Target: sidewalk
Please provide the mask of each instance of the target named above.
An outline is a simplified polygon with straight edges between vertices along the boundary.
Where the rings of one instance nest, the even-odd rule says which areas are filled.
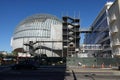
[[[112,74],[113,75],[120,76],[120,70],[119,70],[115,68],[89,68],[75,67],[69,67],[66,69],[70,71],[67,72],[72,72],[72,70],[76,73],[94,73],[100,75],[111,75]]]

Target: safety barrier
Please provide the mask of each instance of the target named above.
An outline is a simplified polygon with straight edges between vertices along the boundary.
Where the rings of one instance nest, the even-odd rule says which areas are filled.
[[[87,67],[92,68],[112,68],[112,66],[118,66],[119,63],[120,65],[120,59],[119,58],[115,59],[117,58],[78,58],[72,57],[74,58],[67,58],[67,62],[66,60],[67,64],[67,66],[78,66],[79,61],[81,63],[81,67],[85,68],[89,68]]]

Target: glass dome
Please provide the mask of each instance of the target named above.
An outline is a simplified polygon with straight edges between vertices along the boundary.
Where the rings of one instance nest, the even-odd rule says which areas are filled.
[[[40,38],[50,38],[51,34],[50,31],[51,33],[51,26],[54,25],[61,24],[62,22],[55,16],[48,14],[38,14],[28,17],[24,20],[16,27],[13,37],[13,39],[26,38],[37,38],[35,37]]]
[[[33,15],[29,17],[28,17],[18,24],[18,26],[17,26],[11,39],[11,45],[13,49],[13,51],[21,52],[22,53],[24,51],[29,54],[31,51],[30,47],[23,44],[29,44],[30,40],[31,41],[35,44],[33,44],[33,49],[34,49],[32,53],[33,54],[37,55],[38,53],[38,55],[45,54],[49,57],[57,57],[61,56],[62,50],[62,21],[61,21],[55,16],[48,14],[35,14],[37,15]],[[40,41],[37,43],[35,42]]]

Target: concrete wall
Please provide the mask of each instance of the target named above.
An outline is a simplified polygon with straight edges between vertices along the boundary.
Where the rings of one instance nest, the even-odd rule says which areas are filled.
[[[120,0],[116,0],[113,4],[108,11],[109,15],[109,19],[110,25],[109,24],[110,33],[111,43],[112,51],[113,55],[117,56],[115,55],[119,56],[118,55],[120,56],[120,35],[119,37],[120,33]]]

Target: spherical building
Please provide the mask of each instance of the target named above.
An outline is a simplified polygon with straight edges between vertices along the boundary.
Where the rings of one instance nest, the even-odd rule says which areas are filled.
[[[30,47],[31,45],[29,45],[31,41],[32,43],[32,46],[34,54],[45,54],[49,57],[58,57],[62,55],[61,52],[62,54],[62,22],[56,17],[52,15],[48,14],[36,14],[38,15],[33,15],[27,18],[20,23],[16,28],[14,32],[13,36],[11,40],[11,45],[14,51],[23,52],[21,51],[26,51],[28,54],[30,51]]]

